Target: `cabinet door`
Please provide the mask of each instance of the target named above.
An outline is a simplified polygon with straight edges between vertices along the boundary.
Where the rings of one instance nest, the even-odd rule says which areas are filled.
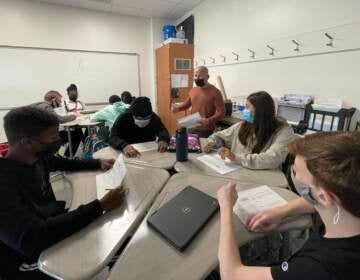
[[[169,44],[156,50],[156,74],[157,96],[157,106],[158,114],[169,131],[173,135],[178,127],[177,119],[187,114],[187,112],[181,112],[174,115],[171,111],[171,103],[184,102],[188,97],[188,93],[193,84],[193,69],[185,70],[181,70],[175,69],[175,58],[190,59],[192,64],[194,50],[192,45],[173,44]],[[179,95],[175,98],[171,96],[171,74],[184,74],[188,75],[188,87],[178,89]]]

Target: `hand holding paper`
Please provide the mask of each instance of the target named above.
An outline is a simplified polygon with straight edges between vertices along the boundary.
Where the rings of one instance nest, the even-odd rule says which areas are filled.
[[[190,128],[200,126],[202,118],[201,117],[199,113],[198,112],[193,114],[192,114],[188,116],[184,117],[178,119],[178,123],[183,127]]]
[[[219,154],[215,153],[211,153],[211,154],[204,155],[199,157],[197,157],[197,159],[215,171],[220,174],[224,174],[237,170],[241,168],[241,166],[231,162],[229,159],[223,160],[221,158]]]
[[[149,141],[151,142],[146,142],[134,144],[132,144],[132,147],[138,151],[140,153],[149,151],[158,150],[158,143],[154,141]]]
[[[253,188],[238,192],[238,198],[234,206],[233,211],[245,225],[249,224],[250,228],[257,229],[256,225],[259,225],[259,223],[254,224],[254,222],[248,221],[249,216],[254,215],[262,211],[286,204],[288,202],[266,185]]]
[[[114,164],[112,169],[111,169],[104,173],[100,174],[96,176],[97,194],[98,199],[101,199],[107,193],[108,189],[115,189],[118,187],[120,187],[125,176],[127,171],[123,158],[123,154],[120,154]]]

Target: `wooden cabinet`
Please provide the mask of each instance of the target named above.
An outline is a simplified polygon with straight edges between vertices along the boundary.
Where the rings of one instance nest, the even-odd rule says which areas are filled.
[[[186,112],[180,112],[174,115],[171,111],[171,104],[185,101],[188,97],[188,93],[193,85],[193,66],[194,49],[193,45],[183,44],[168,44],[157,49],[156,50],[156,74],[157,96],[157,111],[159,116],[171,134],[174,134],[178,126],[176,119],[186,114]],[[172,74],[182,74],[188,76],[188,82],[187,87],[183,87],[177,88],[178,92],[177,96],[172,96],[171,77]]]

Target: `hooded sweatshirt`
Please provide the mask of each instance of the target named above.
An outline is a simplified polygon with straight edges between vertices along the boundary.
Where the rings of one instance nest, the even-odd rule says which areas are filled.
[[[91,116],[91,121],[95,122],[98,121],[105,121],[110,130],[114,124],[119,115],[123,113],[130,106],[120,101],[107,106],[101,110],[97,112]]]

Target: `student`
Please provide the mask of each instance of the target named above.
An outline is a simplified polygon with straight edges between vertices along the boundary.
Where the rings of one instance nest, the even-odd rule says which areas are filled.
[[[198,112],[202,118],[200,126],[196,128],[190,129],[189,132],[197,134],[201,137],[207,138],[208,136],[212,134],[215,128],[215,124],[224,117],[225,113],[225,107],[223,99],[220,91],[214,86],[208,82],[209,76],[208,70],[205,66],[201,66],[196,68],[194,74],[196,87],[195,87],[190,90],[188,99],[184,102],[180,104],[172,104],[172,111],[175,113],[189,109],[191,106],[191,114]]]
[[[272,98],[267,92],[261,91],[252,94],[247,97],[246,108],[243,112],[244,120],[234,125],[229,128],[211,135],[203,147],[203,151],[207,153],[215,149],[219,149],[218,152],[222,159],[228,159],[249,169],[274,169],[279,168],[286,158],[288,151],[288,144],[294,140],[295,136],[291,127],[285,122],[278,119],[275,114],[275,106]]]
[[[74,112],[86,110],[85,104],[82,101],[78,100],[78,92],[77,87],[75,84],[71,84],[67,89],[67,92],[69,99],[68,101],[65,101],[65,106],[67,111],[70,112]]]
[[[56,114],[60,123],[64,123],[75,120],[77,116],[73,115],[61,115],[56,112],[57,109],[62,107],[62,96],[59,92],[54,90],[49,90],[44,96],[44,101],[38,102],[31,105],[36,107]]]
[[[69,212],[64,208],[65,202],[56,201],[49,178],[49,172],[57,170],[77,171],[87,169],[99,169],[106,170],[112,167],[114,160],[96,160],[92,159],[82,160],[72,160],[54,156],[61,143],[58,133],[59,120],[54,114],[34,107],[28,106],[11,110],[4,118],[4,126],[6,135],[10,144],[10,149],[5,158],[0,160],[0,275],[5,279],[53,279],[39,272],[36,265],[40,252],[83,228],[106,212],[110,211],[119,206],[124,198],[125,190],[118,189],[110,192],[100,200],[95,200]]]
[[[30,105],[50,112],[56,114],[57,117],[60,123],[64,123],[72,121],[76,119],[76,115],[61,115],[56,112],[56,110],[62,107],[62,95],[56,91],[52,90],[47,92],[44,97],[44,101]],[[76,153],[81,141],[85,138],[81,128],[78,127],[73,129],[70,133],[71,133],[72,150]],[[68,135],[67,131],[61,130],[59,134],[62,140],[63,145],[64,144],[69,142]],[[69,157],[70,154],[69,147],[65,150],[65,157]]]
[[[125,111],[129,106],[121,101],[121,98],[117,95],[113,95],[109,97],[109,101],[110,105],[107,106],[101,110],[100,110],[91,116],[91,121],[95,122],[98,121],[106,121],[106,127],[107,125],[111,131],[111,129],[114,123],[120,114],[124,113]]]
[[[220,271],[223,280],[231,279],[276,280],[336,280],[340,279],[345,280],[357,279],[360,272],[360,147],[360,134],[356,132],[334,132],[309,135],[295,142],[290,145],[290,152],[296,156],[292,171],[293,182],[297,191],[303,197],[291,201],[285,205],[260,212],[249,218],[246,226],[248,230],[256,232],[266,232],[276,230],[284,219],[294,215],[318,212],[325,226],[325,233],[321,235],[312,233],[309,239],[302,249],[287,261],[271,267],[249,267],[242,264],[234,235],[233,206],[237,197],[234,185],[230,183],[222,187],[218,192],[218,197],[220,205],[221,223],[219,251]]]
[[[121,99],[123,103],[130,105],[131,105],[131,103],[135,100],[135,96],[134,98],[129,91],[124,91],[121,95]]]
[[[122,100],[120,96],[116,95],[111,95],[108,100],[109,104],[113,104],[117,102],[121,102]]]
[[[150,99],[146,97],[138,97],[132,104],[129,110],[119,116],[112,128],[109,143],[114,149],[121,150],[127,157],[136,157],[141,154],[130,144],[152,141],[155,141],[158,137],[158,152],[166,152],[170,138],[169,133],[159,118],[152,110]]]

